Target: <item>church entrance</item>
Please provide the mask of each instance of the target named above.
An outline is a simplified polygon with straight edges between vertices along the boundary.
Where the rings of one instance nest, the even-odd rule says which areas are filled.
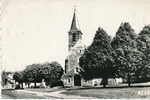
[[[77,86],[81,86],[81,79],[80,75],[75,75],[74,78],[74,85]]]

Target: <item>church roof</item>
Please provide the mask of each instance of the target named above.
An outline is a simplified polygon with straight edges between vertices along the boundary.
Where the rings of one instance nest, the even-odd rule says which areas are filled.
[[[71,26],[70,31],[78,31],[79,30],[77,26],[77,22],[76,13],[76,9],[74,9],[74,12],[72,22]]]

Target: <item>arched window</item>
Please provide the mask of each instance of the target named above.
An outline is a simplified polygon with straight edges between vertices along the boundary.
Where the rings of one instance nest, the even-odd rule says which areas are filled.
[[[82,50],[80,50],[80,53],[82,53]]]
[[[80,70],[77,66],[76,71],[76,72],[80,72]]]
[[[71,81],[70,77],[68,80],[69,84]]]
[[[72,41],[76,41],[76,34],[73,34],[72,39]]]
[[[66,59],[65,62],[65,73],[67,73],[68,69],[68,59]]]

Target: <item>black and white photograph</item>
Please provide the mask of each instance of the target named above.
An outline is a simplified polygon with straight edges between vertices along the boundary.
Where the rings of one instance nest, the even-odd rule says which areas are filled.
[[[1,90],[1,99],[150,99],[150,0],[0,0],[0,52]]]

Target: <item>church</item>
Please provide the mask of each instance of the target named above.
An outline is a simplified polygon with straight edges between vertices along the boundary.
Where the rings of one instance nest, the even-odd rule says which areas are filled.
[[[64,85],[73,86],[81,86],[81,80],[82,80],[80,75],[79,74],[80,68],[79,63],[79,59],[82,55],[83,54],[86,47],[85,46],[82,42],[82,37],[83,33],[82,32],[79,28],[79,27],[76,16],[76,11],[74,8],[74,12],[72,21],[70,29],[68,33],[68,55],[65,61],[65,74],[63,76]]]
[[[62,77],[63,82],[65,86],[95,86],[100,85],[102,79],[101,78],[89,80],[89,81],[84,80],[80,75],[79,72],[82,70],[79,65],[79,58],[83,55],[84,51],[86,48],[86,47],[82,41],[82,36],[84,33],[83,34],[79,27],[79,23],[77,19],[76,13],[76,9],[74,9],[73,17],[70,29],[68,33],[68,55],[65,60],[65,72],[63,76]],[[111,83],[115,84],[116,82],[115,83],[116,79],[114,82],[111,79]]]

